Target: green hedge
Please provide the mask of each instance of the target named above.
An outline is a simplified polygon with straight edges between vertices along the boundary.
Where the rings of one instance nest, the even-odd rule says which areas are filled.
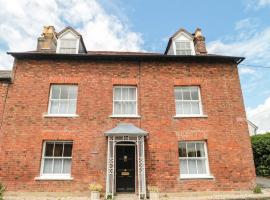
[[[270,177],[270,133],[265,133],[267,134],[262,134],[256,135],[251,137],[252,146],[253,150],[254,159],[256,170],[256,174],[260,176],[263,176]]]

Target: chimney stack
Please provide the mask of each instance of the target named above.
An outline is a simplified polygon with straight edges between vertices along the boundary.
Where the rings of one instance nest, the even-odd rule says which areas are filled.
[[[202,32],[200,28],[197,28],[195,32],[194,38],[194,42],[196,54],[203,55],[207,54],[207,52],[205,42],[205,38],[202,34]]]
[[[55,52],[56,50],[57,38],[54,26],[44,26],[43,29],[43,33],[42,31],[41,37],[38,38],[37,47],[37,51],[50,52]]]

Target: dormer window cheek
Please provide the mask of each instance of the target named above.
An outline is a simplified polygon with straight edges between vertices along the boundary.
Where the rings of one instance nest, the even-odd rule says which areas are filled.
[[[191,55],[193,54],[192,47],[192,43],[189,41],[176,41],[175,44],[175,51],[176,55]]]
[[[78,53],[77,44],[77,39],[60,39],[59,44],[59,53],[73,54]]]

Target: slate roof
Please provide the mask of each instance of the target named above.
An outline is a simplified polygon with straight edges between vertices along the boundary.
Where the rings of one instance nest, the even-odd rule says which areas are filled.
[[[105,136],[145,136],[149,133],[142,129],[141,129],[130,123],[119,123],[116,127],[105,132]]]

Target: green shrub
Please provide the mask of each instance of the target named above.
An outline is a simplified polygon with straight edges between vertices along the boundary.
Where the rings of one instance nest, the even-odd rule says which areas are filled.
[[[256,185],[253,190],[253,193],[256,194],[261,194],[262,192],[261,187],[257,185]]]
[[[256,174],[260,176],[270,177],[270,133],[265,133],[267,134],[261,134],[253,136],[251,138],[253,152],[255,165],[256,169]]]
[[[3,196],[6,189],[4,185],[1,183],[0,184],[0,200],[3,200]]]

